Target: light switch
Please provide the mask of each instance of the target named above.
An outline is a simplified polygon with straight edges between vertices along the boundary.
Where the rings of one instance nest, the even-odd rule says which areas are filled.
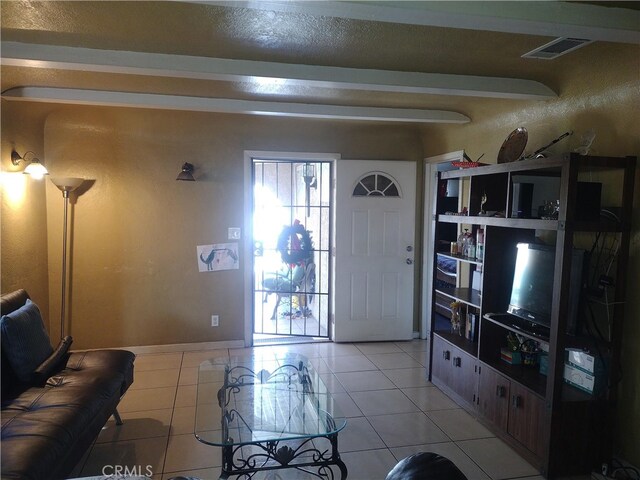
[[[237,227],[229,227],[228,230],[228,239],[231,240],[239,240],[241,237],[241,229]]]

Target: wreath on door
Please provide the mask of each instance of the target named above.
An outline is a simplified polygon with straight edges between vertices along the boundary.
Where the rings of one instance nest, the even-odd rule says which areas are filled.
[[[292,265],[299,265],[303,263],[313,263],[313,245],[310,232],[296,220],[293,225],[284,227],[278,238],[277,245],[277,251],[279,252],[284,263]]]

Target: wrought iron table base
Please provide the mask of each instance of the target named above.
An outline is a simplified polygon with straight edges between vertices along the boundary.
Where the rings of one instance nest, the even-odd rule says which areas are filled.
[[[231,445],[222,447],[222,471],[219,480],[225,480],[234,475],[239,479],[251,479],[255,473],[265,471],[292,468],[298,469],[318,478],[332,480],[336,477],[330,467],[335,466],[340,469],[340,480],[345,480],[347,476],[347,467],[341,459],[337,447],[337,433],[324,436],[306,439],[293,449],[288,445],[278,446],[282,442],[270,440],[243,445]],[[241,457],[235,459],[235,453],[247,446],[257,447],[262,450],[249,455],[246,459]],[[321,439],[328,439],[331,445],[331,449],[321,450],[314,446],[313,442]],[[291,463],[303,456],[311,456],[311,461]],[[274,460],[276,464],[267,464]]]

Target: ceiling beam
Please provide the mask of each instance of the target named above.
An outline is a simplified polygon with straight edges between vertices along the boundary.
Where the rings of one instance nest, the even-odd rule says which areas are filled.
[[[105,91],[39,87],[17,87],[2,93],[2,98],[11,101],[25,101],[32,102],[106,106],[190,111],[229,113],[288,117],[395,122],[414,123],[452,123],[457,124],[468,123],[471,119],[459,113],[450,111],[346,106],[254,101],[231,99]]]
[[[121,74],[141,75],[208,80],[216,80],[255,83],[263,86],[265,80],[277,81],[279,87],[296,86],[302,85],[322,88],[422,94],[534,100],[544,100],[557,97],[551,89],[539,82],[523,79],[363,69],[265,62],[179,55],[94,49],[13,42],[2,42],[1,65]]]
[[[562,1],[333,1],[275,1],[235,0],[231,1],[217,0],[174,0],[194,3],[229,7],[254,9],[382,22],[501,32],[556,37],[569,37],[612,42],[640,44],[640,11],[629,9]]]

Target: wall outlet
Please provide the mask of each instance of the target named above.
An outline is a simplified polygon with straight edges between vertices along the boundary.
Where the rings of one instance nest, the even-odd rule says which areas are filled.
[[[214,327],[218,327],[219,325],[219,315],[212,315],[211,318],[211,326]]]
[[[231,240],[239,240],[241,237],[241,229],[237,227],[229,227],[228,230],[228,239]]]

